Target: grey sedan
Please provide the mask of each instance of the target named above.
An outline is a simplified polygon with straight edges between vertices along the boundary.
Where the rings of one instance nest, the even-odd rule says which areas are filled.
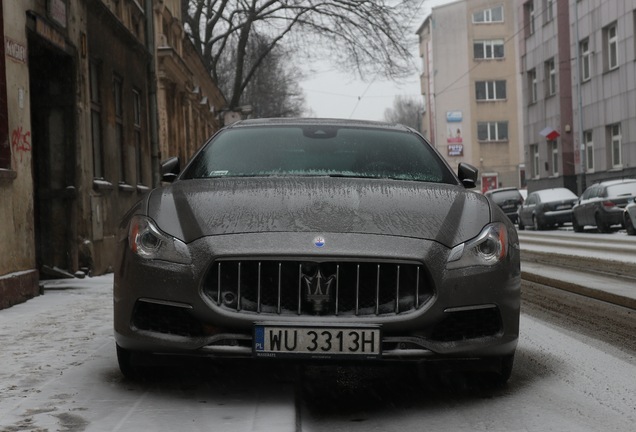
[[[343,363],[407,362],[420,364],[431,361],[451,367],[458,363],[488,374],[496,384],[505,382],[510,375],[519,332],[520,282],[519,247],[516,230],[502,210],[481,195],[466,189],[474,187],[478,172],[469,165],[459,164],[457,176],[424,138],[410,128],[382,123],[308,119],[292,120],[249,120],[226,127],[210,139],[181,172],[175,159],[164,166],[169,185],[152,191],[126,214],[121,225],[114,291],[114,324],[118,361],[123,374],[132,378],[144,372],[144,360],[171,354],[231,358]]]
[[[518,226],[521,231],[527,226],[533,227],[536,231],[562,225],[572,221],[572,209],[579,197],[567,188],[553,188],[533,192],[529,194],[527,198],[518,211]]]

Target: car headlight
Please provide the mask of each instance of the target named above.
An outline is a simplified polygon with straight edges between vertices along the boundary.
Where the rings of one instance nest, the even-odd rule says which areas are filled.
[[[496,264],[503,260],[507,256],[508,250],[508,233],[505,224],[499,222],[487,225],[478,236],[471,240],[456,246],[452,249],[447,262],[447,269],[452,269],[463,268],[473,266],[491,266]]]
[[[128,235],[128,244],[131,251],[140,257],[151,260],[155,259],[160,260],[184,264],[189,264],[191,261],[187,247],[185,243],[161,231],[151,219],[140,215],[133,216],[129,224]]]

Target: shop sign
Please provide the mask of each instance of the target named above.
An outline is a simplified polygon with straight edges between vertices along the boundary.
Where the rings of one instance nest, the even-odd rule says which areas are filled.
[[[66,51],[66,43],[63,35],[56,30],[50,25],[40,18],[36,18],[36,33],[44,38],[53,44]]]
[[[457,157],[462,157],[463,155],[463,144],[449,144],[448,147],[448,156]]]
[[[10,58],[18,62],[26,64],[28,56],[26,46],[7,37],[5,37],[5,54]]]
[[[462,115],[462,111],[448,111],[446,114],[447,118],[447,122],[461,122],[463,119]]]

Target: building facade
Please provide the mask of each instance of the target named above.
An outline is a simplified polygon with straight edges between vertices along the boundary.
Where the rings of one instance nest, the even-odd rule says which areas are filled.
[[[636,22],[636,4],[629,0],[532,0],[521,3],[519,14],[524,36],[520,46],[522,73],[524,80],[524,152],[528,169],[528,190],[536,190],[551,187],[564,186],[579,194],[590,184],[601,180],[636,176],[636,48],[634,37]]]
[[[508,186],[521,187],[526,183],[521,149],[520,86],[517,72],[518,68],[516,3],[511,0],[463,0],[434,8],[418,31],[423,68],[421,84],[426,110],[423,119],[423,132],[452,166],[456,167],[460,162],[467,162],[479,168],[481,175],[481,191]]]
[[[226,103],[186,37],[179,22],[181,7],[179,0],[2,0],[1,18],[3,39],[0,70],[0,189],[0,309],[37,295],[39,278],[75,273],[81,270],[95,274],[107,273],[114,265],[114,255],[121,215],[159,182],[158,160],[174,155],[187,159],[209,134],[218,128],[218,113]],[[161,91],[169,86],[172,93],[162,96]]]

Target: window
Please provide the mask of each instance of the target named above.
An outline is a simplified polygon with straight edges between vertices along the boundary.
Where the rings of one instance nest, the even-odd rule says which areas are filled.
[[[590,172],[594,172],[594,151],[593,136],[592,131],[584,131],[584,137],[586,164],[586,171]]]
[[[526,2],[524,8],[524,20],[525,34],[527,38],[535,33],[535,13],[533,0]]]
[[[476,82],[476,99],[479,101],[502,100],[506,99],[506,83],[505,79],[500,81],[480,81]]]
[[[552,163],[552,175],[554,176],[558,176],[559,170],[559,160],[558,145],[557,141],[550,141],[549,144],[550,149],[551,147]]]
[[[614,125],[608,126],[608,133],[610,141],[610,150],[611,154],[612,168],[622,168],[622,160],[621,147],[622,143],[621,128],[620,124],[616,124]]]
[[[473,14],[473,23],[499,23],[504,21],[503,14],[503,6],[497,6],[492,8],[478,11]]]
[[[508,122],[503,121],[501,122],[478,122],[477,125],[478,141],[508,141]]]
[[[123,89],[123,83],[122,78],[118,76],[114,76],[113,81],[113,93],[115,113],[115,144],[119,154],[120,182],[125,183],[127,182],[126,167],[126,153],[124,135],[123,110],[123,103],[122,99]]]
[[[142,118],[141,93],[137,90],[133,90],[133,115],[134,137],[135,155],[136,177],[137,184],[143,184],[143,165],[141,147],[142,149]]]
[[[474,59],[489,59],[504,58],[504,40],[483,40],[481,41],[474,41]]]
[[[101,75],[100,65],[95,61],[91,61],[89,66],[91,113],[91,134],[93,153],[93,174],[95,178],[104,178],[104,165],[103,161],[104,153],[102,137],[101,112],[101,100],[100,87]]]
[[[554,10],[553,8],[554,4],[554,0],[543,0],[543,6],[544,12],[543,10],[544,18],[544,23],[548,23],[552,21],[554,18]]]
[[[539,173],[539,157],[538,144],[534,144],[529,146],[532,164],[532,174],[533,178],[538,178],[540,174]]]
[[[591,54],[589,46],[589,39],[584,39],[580,44],[580,50],[579,52],[581,64],[581,81],[588,81],[591,77]]]
[[[603,33],[606,50],[604,57],[606,68],[606,70],[613,70],[618,68],[618,40],[617,25],[618,24],[614,23],[605,28]]]
[[[531,69],[533,70],[528,71],[528,87],[529,103],[536,103],[538,97],[538,93],[537,91],[538,87],[538,83],[537,78],[536,69]]]
[[[545,74],[547,82],[546,92],[546,96],[551,96],[556,94],[556,70],[554,57],[545,63]]]

